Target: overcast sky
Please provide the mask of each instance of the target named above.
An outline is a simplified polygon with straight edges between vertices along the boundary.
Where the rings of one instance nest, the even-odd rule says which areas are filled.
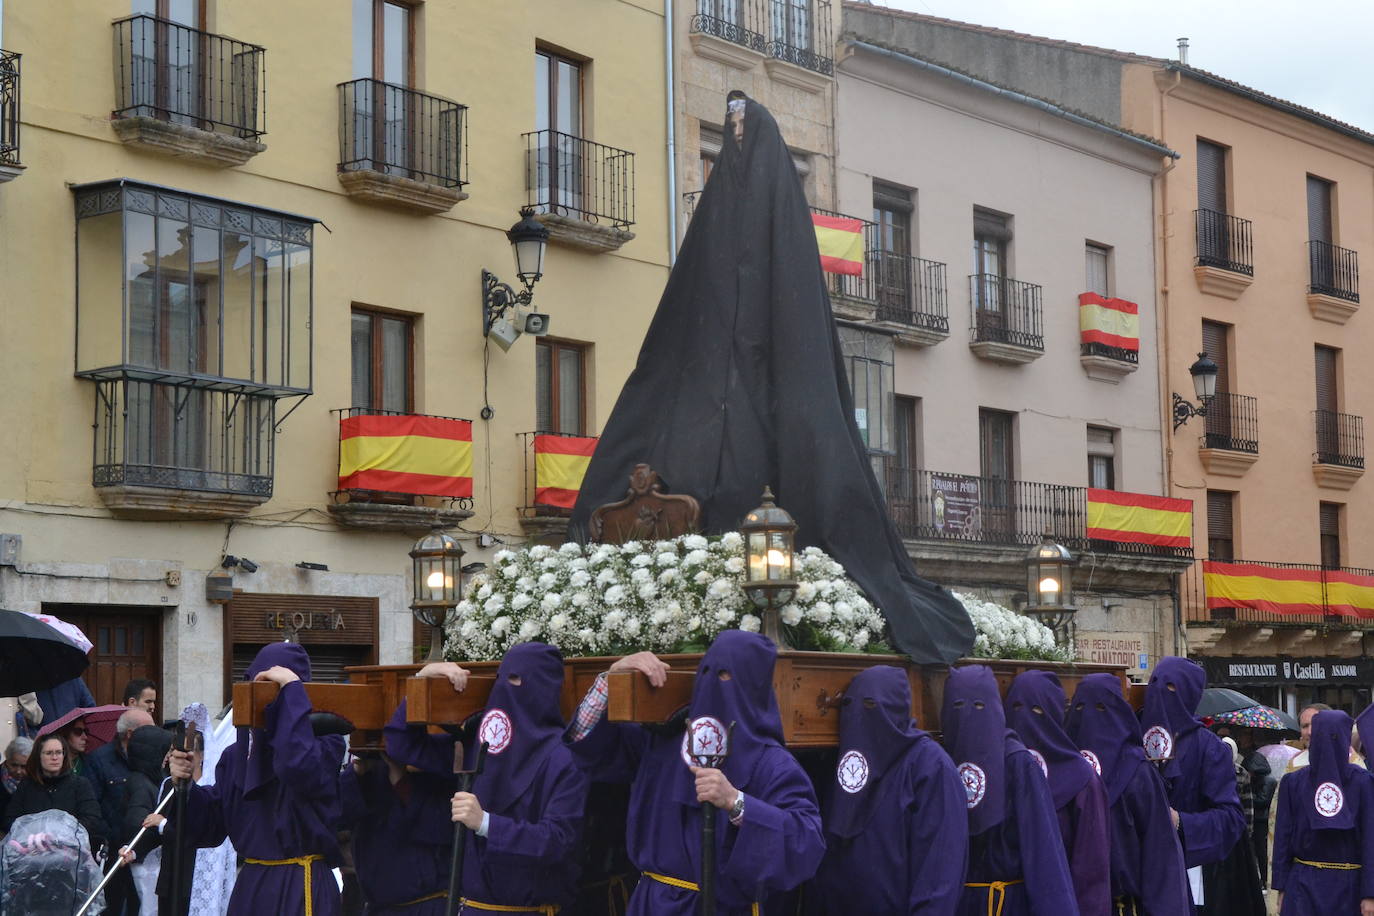
[[[1190,64],[1374,132],[1374,3],[1369,0],[1304,0],[1298,3],[1275,0],[1199,0],[1166,4],[1153,0],[875,0],[875,4],[984,25],[1159,57],[1176,58],[1177,37],[1190,38]]]

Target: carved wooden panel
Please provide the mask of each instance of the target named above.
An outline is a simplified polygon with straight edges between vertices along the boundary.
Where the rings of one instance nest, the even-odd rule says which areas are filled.
[[[626,497],[619,501],[603,505],[593,511],[589,524],[591,540],[598,543],[621,544],[631,540],[661,540],[675,538],[698,530],[701,512],[699,502],[691,495],[663,493],[660,477],[648,464],[636,464],[631,475]]]

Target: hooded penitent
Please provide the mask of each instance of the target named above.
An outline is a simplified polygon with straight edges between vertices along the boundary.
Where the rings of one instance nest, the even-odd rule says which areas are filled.
[[[543,762],[553,748],[560,747],[565,724],[560,710],[560,697],[564,676],[563,658],[554,646],[532,642],[514,645],[503,657],[478,730],[478,740],[487,742],[488,750],[482,774],[475,780],[473,790],[488,810],[503,814],[522,797],[541,771]]]
[[[570,538],[586,538],[588,518],[596,507],[622,498],[635,464],[650,463],[672,492],[690,494],[700,501],[705,532],[735,530],[768,484],[798,523],[798,547],[817,545],[835,557],[885,615],[896,646],[920,663],[947,663],[970,651],[975,633],[966,611],[948,592],[918,577],[887,512],[866,445],[856,426],[854,405],[824,281],[808,205],[788,148],[765,107],[747,100],[740,143],[727,127],[723,148],[700,199],[635,368],[620,394],[583,480],[569,530]]]
[[[1026,671],[1013,680],[1005,701],[1008,724],[1045,767],[1056,809],[1063,808],[1094,778],[1094,766],[1082,756],[1063,728],[1065,696],[1058,676],[1046,671]]]
[[[1175,753],[1178,742],[1203,725],[1194,715],[1206,684],[1206,676],[1202,668],[1190,660],[1177,657],[1166,657],[1161,659],[1149,681],[1141,719],[1145,752],[1148,758],[1163,764],[1162,772],[1168,779],[1177,776],[1179,768]]]
[[[970,835],[976,836],[1001,823],[1005,816],[1006,798],[1005,766],[1007,730],[1004,711],[996,680],[990,668],[978,664],[951,670],[946,683],[941,718],[946,750],[955,763],[967,794]]]
[[[235,774],[238,779],[236,787],[244,793],[246,797],[251,797],[276,776],[273,770],[273,752],[264,730],[245,728],[239,728],[239,740],[247,750],[244,765]],[[303,683],[311,680],[311,668],[308,653],[299,643],[279,642],[267,645],[258,652],[245,674],[245,680],[252,681],[260,674],[275,666],[289,668]]]
[[[1326,710],[1317,713],[1312,722],[1309,752],[1312,791],[1304,806],[1310,826],[1315,830],[1347,830],[1355,826],[1357,813],[1355,801],[1359,796],[1350,789],[1353,781],[1368,779],[1368,774],[1348,761],[1354,720],[1345,712],[1338,710]]]
[[[910,685],[905,671],[889,666],[875,666],[857,674],[845,692],[840,723],[839,758],[836,776],[838,790],[832,794],[825,823],[826,831],[841,838],[850,838],[864,830],[874,815],[876,805],[883,796],[881,788],[894,765],[919,741],[928,736],[912,721]]]
[[[1147,763],[1140,724],[1134,712],[1123,696],[1120,679],[1113,675],[1101,673],[1086,676],[1078,685],[1065,721],[1066,732],[1073,742],[1099,770],[1106,785],[1109,804],[1114,806],[1134,777],[1137,769]]]

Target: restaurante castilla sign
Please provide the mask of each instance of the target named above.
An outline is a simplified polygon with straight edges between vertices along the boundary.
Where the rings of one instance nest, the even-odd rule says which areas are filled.
[[[1336,684],[1367,685],[1374,682],[1374,660],[1362,658],[1291,658],[1240,657],[1236,658],[1201,658],[1211,684],[1253,684],[1264,683],[1285,684]]]

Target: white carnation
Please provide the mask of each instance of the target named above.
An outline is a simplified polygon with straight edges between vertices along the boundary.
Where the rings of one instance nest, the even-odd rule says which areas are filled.
[[[790,626],[796,626],[803,620],[803,612],[795,603],[791,603],[782,608],[780,612],[780,618],[783,624]]]
[[[622,585],[616,584],[607,589],[604,595],[604,599],[607,604],[614,605],[618,604],[625,599],[625,589]]]
[[[527,552],[530,559],[535,560],[542,560],[553,552],[551,547],[544,545],[536,545],[529,548]]]
[[[519,636],[520,640],[525,641],[531,640],[539,633],[540,629],[539,623],[533,620],[526,620],[521,625],[519,632]]]
[[[641,585],[638,591],[639,597],[645,601],[650,601],[656,597],[658,593],[657,586],[651,582]]]
[[[566,630],[569,624],[569,618],[564,613],[557,613],[552,616],[549,621],[549,627],[552,632],[560,633]]]
[[[509,632],[511,624],[511,617],[502,615],[496,618],[491,622],[490,629],[493,635],[499,637],[504,635]]]
[[[670,568],[662,571],[657,578],[659,582],[666,585],[678,579],[679,573],[677,569]]]
[[[483,583],[477,592],[477,598],[480,600],[485,600],[491,596],[493,590],[489,584]]]
[[[582,549],[581,545],[575,542],[566,542],[558,547],[558,553],[568,557],[576,556],[580,556]]]
[[[820,601],[815,604],[809,613],[809,617],[817,623],[823,625],[829,623],[833,615],[833,608],[828,602]]]
[[[699,534],[690,534],[683,538],[683,546],[692,551],[704,550],[708,545],[708,540],[703,536]]]
[[[740,573],[744,570],[745,564],[743,559],[739,557],[731,557],[726,561],[725,566],[726,570],[734,575]]]
[[[592,597],[586,591],[578,591],[572,597],[572,603],[575,607],[580,609],[586,607]]]
[[[503,564],[515,557],[515,552],[509,549],[503,548],[495,553],[493,559],[496,564]]]
[[[802,603],[809,603],[816,597],[816,587],[812,582],[804,581],[798,585],[796,596],[796,600]]]
[[[534,601],[528,593],[522,592],[515,595],[510,604],[512,610],[518,612],[529,606]]]
[[[540,588],[547,589],[556,584],[557,580],[557,576],[549,571],[541,575],[538,580],[538,584]]]
[[[749,632],[759,632],[761,621],[759,617],[747,614],[742,617],[740,624],[740,629]]]
[[[652,558],[644,554],[638,554],[631,559],[631,565],[635,567],[645,567],[651,565],[653,561]]]
[[[633,570],[631,574],[631,581],[637,584],[642,584],[650,581],[653,577],[652,571],[646,568],[641,567]]]
[[[572,586],[576,588],[583,588],[591,582],[591,577],[589,573],[584,570],[576,570],[571,576],[569,581]]]
[[[686,567],[698,566],[704,564],[708,558],[707,552],[703,549],[697,549],[689,552],[683,560],[682,565]]]
[[[722,545],[732,550],[741,547],[743,543],[742,535],[737,531],[728,531],[722,536],[721,541]]]
[[[677,565],[678,559],[676,552],[666,552],[659,553],[655,559],[656,565],[661,566],[668,567]]]
[[[560,594],[555,592],[547,592],[543,597],[541,604],[545,611],[551,611],[557,608],[562,603],[562,598]]]
[[[735,618],[735,612],[728,608],[722,608],[717,610],[714,616],[715,622],[722,626],[729,625]]]

